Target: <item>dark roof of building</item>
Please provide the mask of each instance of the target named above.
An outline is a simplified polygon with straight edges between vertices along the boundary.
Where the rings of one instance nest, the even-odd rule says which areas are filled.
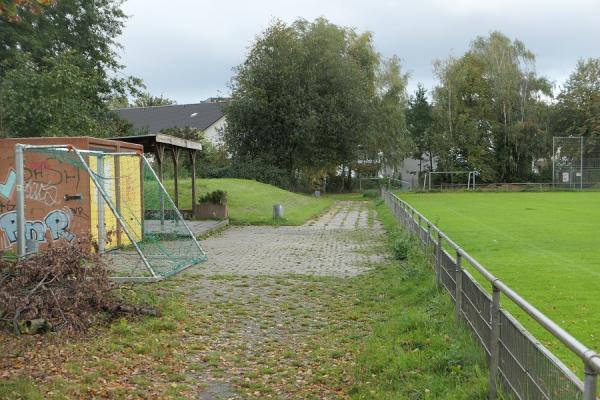
[[[131,122],[136,130],[146,130],[150,134],[158,133],[163,129],[178,127],[179,128],[189,127],[198,129],[203,131],[223,117],[223,109],[226,103],[222,102],[207,102],[203,103],[147,107],[127,108],[113,110],[123,118]]]

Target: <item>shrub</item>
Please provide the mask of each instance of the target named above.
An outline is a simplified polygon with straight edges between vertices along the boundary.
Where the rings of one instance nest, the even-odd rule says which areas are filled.
[[[215,190],[215,191],[207,193],[200,197],[199,202],[200,203],[209,203],[214,204],[225,205],[227,202],[227,192],[226,192],[222,190]]]
[[[379,191],[375,189],[371,190],[367,190],[363,192],[363,197],[373,199],[379,197]]]
[[[410,245],[410,237],[406,234],[401,234],[394,239],[392,246],[392,251],[395,259],[399,260],[403,260],[407,259]]]

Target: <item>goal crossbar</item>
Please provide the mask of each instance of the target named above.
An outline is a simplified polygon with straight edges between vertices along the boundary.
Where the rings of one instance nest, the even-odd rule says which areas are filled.
[[[438,174],[443,175],[449,175],[447,174],[455,175],[468,174],[467,186],[467,190],[475,188],[475,184],[476,176],[479,175],[479,171],[474,170],[470,171],[428,171],[424,178],[423,185],[423,190],[432,190],[432,175]]]

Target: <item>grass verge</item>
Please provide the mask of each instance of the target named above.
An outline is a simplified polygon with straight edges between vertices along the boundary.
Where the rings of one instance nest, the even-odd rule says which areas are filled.
[[[487,395],[487,376],[484,356],[481,350],[464,327],[456,323],[453,317],[453,306],[448,296],[436,288],[429,261],[414,240],[409,247],[407,260],[378,270],[370,275],[361,291],[368,301],[362,306],[379,315],[372,333],[364,340],[362,351],[358,355],[355,382],[351,392],[353,399],[412,399],[433,398],[456,399],[485,399]],[[389,247],[393,246],[396,238],[405,234],[382,201],[376,201],[377,212],[386,229]]]
[[[222,178],[224,179],[198,179],[197,188],[198,197],[205,193],[217,190],[223,190],[227,192],[228,204],[230,215],[231,224],[254,225],[300,225],[310,219],[314,218],[323,213],[333,204],[334,199],[325,196],[318,198],[303,194],[295,193],[270,185],[251,180]],[[191,209],[191,179],[180,179],[179,184],[179,203],[182,209]],[[156,199],[155,204],[147,204],[146,209],[158,208],[160,203],[156,195],[158,188],[154,182],[145,182],[145,199]],[[272,207],[275,203],[284,205],[285,219],[272,220]],[[174,189],[173,180],[165,180],[164,185],[173,197]]]

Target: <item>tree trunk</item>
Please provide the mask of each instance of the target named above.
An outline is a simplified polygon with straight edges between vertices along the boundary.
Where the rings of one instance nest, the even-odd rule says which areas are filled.
[[[347,178],[346,186],[346,190],[350,192],[352,191],[352,182],[351,171],[351,167],[352,166],[348,165]]]
[[[429,151],[429,161],[430,167],[429,171],[433,171],[433,158],[432,153],[433,152]]]

